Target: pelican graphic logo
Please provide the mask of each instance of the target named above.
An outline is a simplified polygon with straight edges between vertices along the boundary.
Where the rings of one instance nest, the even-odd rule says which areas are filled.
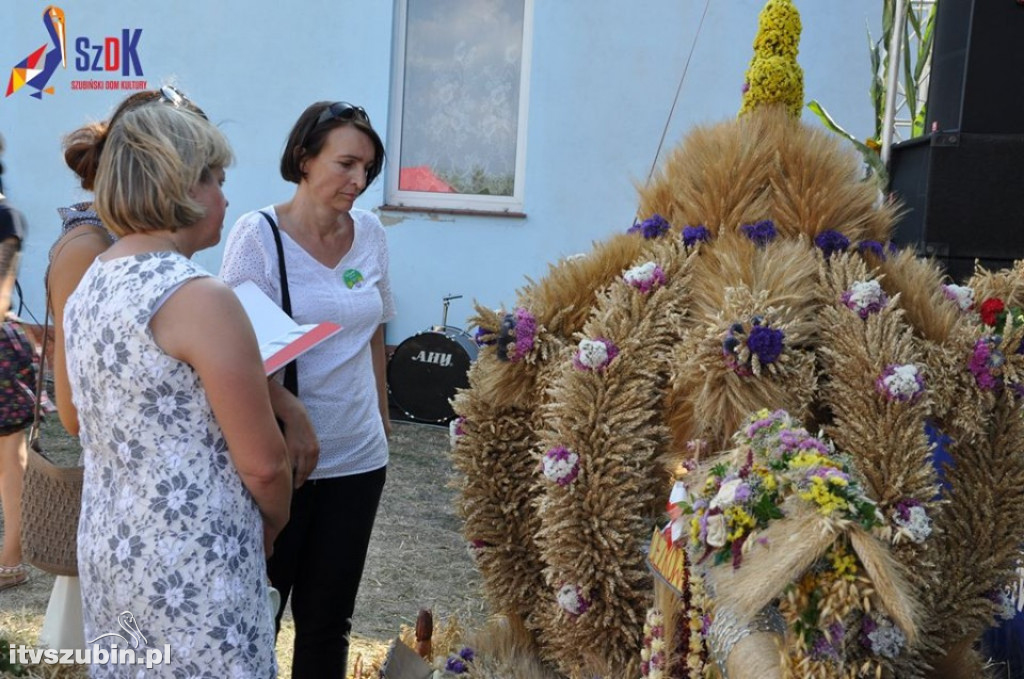
[[[61,8],[50,5],[43,11],[43,22],[50,37],[52,45],[44,44],[19,62],[12,70],[6,93],[7,98],[26,85],[35,90],[31,95],[41,100],[43,93],[53,94],[55,88],[46,86],[59,65],[67,69],[65,14]]]
[[[120,639],[125,642],[127,648],[137,649],[141,644],[144,645],[148,642],[139,629],[138,625],[132,613],[128,611],[124,611],[117,618],[119,625],[131,638],[130,640],[121,634],[115,633],[108,633],[97,637],[88,643],[93,645],[100,640],[109,637]]]
[[[146,81],[141,79],[124,79],[134,76],[143,76],[143,71],[139,51],[139,45],[143,32],[141,28],[122,28],[118,33],[97,39],[81,36],[74,39],[74,71],[88,75],[89,79],[71,80],[70,90],[146,90]],[[55,94],[55,89],[51,81],[59,66],[67,70],[68,64],[67,46],[68,36],[64,12],[60,7],[49,5],[43,12],[42,19],[50,41],[32,52],[12,68],[6,92],[6,98],[23,88],[32,90],[30,96],[41,100],[44,94]],[[108,79],[104,80],[95,79],[101,74]],[[109,79],[116,74],[121,78]]]

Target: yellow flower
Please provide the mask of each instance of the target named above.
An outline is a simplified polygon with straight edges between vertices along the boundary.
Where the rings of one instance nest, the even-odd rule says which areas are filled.
[[[776,490],[778,486],[776,477],[772,473],[767,473],[762,475],[762,484],[764,489],[769,492]]]
[[[811,484],[807,490],[799,492],[799,497],[805,500],[812,501],[818,505],[820,513],[827,516],[837,510],[842,510],[848,508],[848,503],[845,499],[835,495],[829,490],[828,485],[824,479],[820,477],[814,477],[810,479]]]
[[[799,13],[790,0],[768,0],[760,15],[758,33],[754,42],[754,55],[746,75],[746,86],[740,112],[740,116],[763,105],[776,104],[784,105],[793,117],[799,118],[803,107],[803,72],[796,60],[802,27]]]
[[[725,511],[728,526],[733,529],[729,532],[727,540],[731,541],[736,540],[747,532],[747,528],[753,528],[757,523],[756,519],[741,508],[736,506],[732,506]]]
[[[833,569],[836,575],[850,581],[855,580],[858,572],[858,567],[855,555],[846,553],[845,549],[837,549],[830,554]]]
[[[839,475],[830,475],[827,479],[829,483],[836,486],[845,487],[849,486],[849,480]]]
[[[695,515],[690,521],[690,538],[691,542],[695,543],[699,540],[700,530],[699,515]]]
[[[790,468],[814,467],[825,466],[831,466],[830,461],[825,457],[816,451],[814,452],[800,452],[791,459],[789,463]]]

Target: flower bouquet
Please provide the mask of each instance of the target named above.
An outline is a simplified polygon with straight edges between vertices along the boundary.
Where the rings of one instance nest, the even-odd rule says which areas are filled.
[[[744,641],[750,636],[771,634],[786,636],[786,646],[797,652],[779,660],[796,676],[845,677],[843,667],[882,666],[916,637],[915,606],[909,588],[889,550],[887,519],[859,481],[855,465],[825,438],[811,434],[785,412],[763,410],[751,416],[733,437],[735,447],[696,472],[676,517],[694,567],[689,586],[700,588],[705,604],[705,640],[719,666],[731,675],[746,676],[737,669],[753,661],[743,656],[765,646]],[[923,505],[905,506],[896,527],[922,540],[927,534],[921,527],[927,520]]]

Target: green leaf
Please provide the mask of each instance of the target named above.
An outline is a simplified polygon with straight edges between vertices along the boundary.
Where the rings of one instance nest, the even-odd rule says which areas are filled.
[[[821,105],[817,100],[812,100],[806,105],[823,123],[828,129],[841,135],[852,141],[856,142],[858,140],[854,136],[839,125],[832,117]]]

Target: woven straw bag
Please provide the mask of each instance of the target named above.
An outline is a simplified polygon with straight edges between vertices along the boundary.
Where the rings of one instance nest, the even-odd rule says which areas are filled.
[[[53,463],[43,451],[40,439],[41,405],[44,392],[44,367],[49,331],[49,314],[47,313],[43,331],[42,352],[37,378],[34,417],[29,436],[28,459],[22,498],[22,525],[21,542],[24,561],[44,571],[58,575],[77,576],[77,530],[81,507],[83,467],[62,467]]]

